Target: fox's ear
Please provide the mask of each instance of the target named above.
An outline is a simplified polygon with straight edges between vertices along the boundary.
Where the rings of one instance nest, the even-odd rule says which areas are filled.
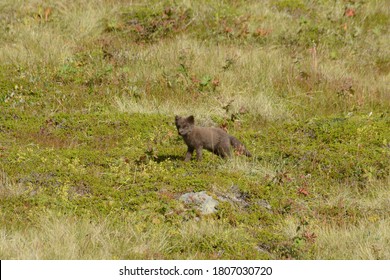
[[[192,115],[188,117],[187,120],[190,124],[194,124],[194,116]]]
[[[175,115],[175,119],[176,121],[180,119],[181,118],[177,115]]]

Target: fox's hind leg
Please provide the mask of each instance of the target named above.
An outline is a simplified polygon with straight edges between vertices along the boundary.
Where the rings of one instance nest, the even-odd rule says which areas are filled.
[[[222,143],[215,149],[214,153],[219,156],[223,158],[226,158],[231,157],[231,153],[230,146],[228,143]]]
[[[226,148],[226,147],[222,149],[220,150],[222,150],[219,155],[223,158],[226,159],[224,158],[229,158],[231,157],[231,153],[230,148]]]

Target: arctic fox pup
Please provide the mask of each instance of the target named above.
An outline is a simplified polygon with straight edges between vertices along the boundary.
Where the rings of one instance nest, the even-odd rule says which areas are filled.
[[[209,127],[203,127],[195,126],[193,115],[186,117],[175,116],[175,122],[178,132],[183,138],[188,148],[185,158],[185,161],[189,161],[191,158],[194,150],[196,150],[197,160],[202,161],[202,150],[203,148],[223,158],[230,157],[232,147],[239,154],[243,154],[249,157],[252,156],[242,143],[234,137],[228,134],[223,130],[219,128]]]

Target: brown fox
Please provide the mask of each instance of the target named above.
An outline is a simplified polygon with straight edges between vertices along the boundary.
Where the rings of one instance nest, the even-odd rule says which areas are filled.
[[[249,157],[252,156],[242,143],[234,137],[228,134],[223,130],[219,128],[195,126],[194,118],[192,115],[186,118],[178,116],[175,116],[175,122],[178,132],[183,138],[188,147],[188,149],[185,157],[185,161],[189,161],[191,159],[193,151],[196,150],[197,160],[202,161],[202,149],[204,148],[223,158],[230,157],[232,147],[240,154],[244,154]]]

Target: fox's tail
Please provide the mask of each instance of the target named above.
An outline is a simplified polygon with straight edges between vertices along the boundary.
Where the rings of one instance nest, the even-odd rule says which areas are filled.
[[[251,157],[252,155],[240,141],[233,136],[229,136],[231,145],[232,145],[236,152],[237,153],[241,155],[242,154],[248,157]]]

